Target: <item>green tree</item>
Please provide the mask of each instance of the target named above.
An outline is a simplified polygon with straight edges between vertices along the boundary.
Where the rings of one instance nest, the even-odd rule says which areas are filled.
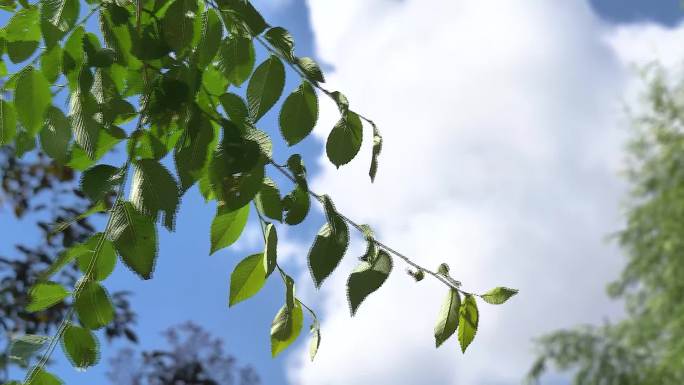
[[[110,359],[110,368],[107,375],[113,385],[256,385],[260,384],[259,376],[251,366],[239,366],[236,358],[223,352],[223,341],[211,335],[199,326],[191,322],[186,323],[169,328],[163,334],[168,345],[168,349],[156,349],[147,351],[137,352],[129,348],[120,350],[117,355]]]
[[[369,169],[370,180],[375,178],[383,141],[376,124],[353,109],[344,94],[324,88],[324,75],[313,59],[295,55],[293,38],[285,28],[270,26],[248,0],[40,0],[32,5],[25,0],[5,0],[1,6],[13,14],[0,32],[0,47],[18,71],[6,73],[0,109],[0,144],[10,145],[20,154],[32,152],[39,137],[41,149],[60,165],[80,172],[81,188],[94,207],[103,207],[108,217],[106,227],[87,244],[87,257],[77,258],[83,250],[67,248],[52,270],[76,261],[83,273],[73,288],[49,281],[38,281],[31,289],[27,311],[38,312],[72,301],[65,317],[54,335],[46,339],[48,353],[28,372],[25,383],[40,384],[57,380],[43,368],[58,341],[75,367],[86,368],[96,363],[98,344],[92,330],[104,327],[114,320],[113,306],[102,283],[118,259],[142,279],[152,279],[157,255],[158,225],[174,231],[176,213],[185,192],[196,184],[206,200],[216,202],[216,216],[209,227],[211,252],[230,246],[241,236],[253,204],[263,230],[265,249],[241,260],[231,275],[229,303],[232,307],[256,294],[271,275],[282,278],[285,291],[282,308],[276,313],[271,330],[271,351],[274,356],[286,349],[300,334],[307,312],[311,333],[311,353],[314,357],[322,337],[315,312],[296,297],[295,282],[277,260],[277,227],[298,225],[308,215],[312,199],[323,206],[326,218],[310,250],[307,260],[314,283],[319,287],[343,259],[350,239],[350,227],[362,233],[369,247],[349,281],[350,311],[354,314],[365,297],[380,287],[392,270],[394,259],[408,263],[416,280],[428,275],[446,285],[449,294],[436,324],[435,339],[437,346],[457,331],[463,351],[473,341],[478,323],[477,297],[489,303],[501,304],[517,292],[502,287],[480,296],[463,290],[444,264],[433,272],[379,241],[368,226],[358,224],[338,211],[328,196],[314,193],[308,188],[305,165],[300,154],[273,154],[271,137],[257,126],[276,104],[284,90],[287,71],[301,79],[300,86],[288,93],[277,115],[280,135],[287,145],[294,146],[310,134],[318,119],[318,95],[328,97],[338,106],[340,117],[327,138],[324,151],[336,167],[348,164],[360,151],[364,129],[372,129],[372,159]],[[116,165],[102,163],[103,157],[114,149],[121,149],[126,158]],[[270,174],[280,174],[290,182],[284,197]],[[64,111],[57,107],[62,92],[67,92],[68,108]],[[255,45],[268,57],[257,65]],[[98,16],[97,30],[89,30],[89,19]],[[113,201],[103,199],[114,193]]]
[[[663,69],[656,67],[645,71],[650,86],[645,96],[644,111],[633,120],[634,134],[628,149],[630,157],[627,172],[632,188],[626,211],[626,226],[616,236],[627,260],[621,276],[608,286],[608,293],[612,298],[624,300],[626,317],[621,321],[600,326],[585,325],[575,329],[558,331],[542,337],[538,343],[540,356],[530,373],[530,382],[538,382],[544,372],[551,366],[573,373],[574,383],[580,385],[600,384],[645,385],[649,384],[672,385],[684,383],[684,260],[684,137],[684,83],[670,84]]]

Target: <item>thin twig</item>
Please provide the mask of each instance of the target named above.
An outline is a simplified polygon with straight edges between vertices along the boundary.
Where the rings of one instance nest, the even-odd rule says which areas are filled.
[[[440,274],[422,266],[412,261],[409,257],[373,237],[367,239],[374,243],[402,260],[406,263],[414,268],[429,274],[450,288],[458,291],[465,295],[476,295],[476,294],[465,291],[452,282],[446,277]],[[289,173],[284,167],[269,159],[269,162],[282,174],[294,183],[301,186],[297,181],[294,176]],[[352,220],[343,214],[338,212],[337,214],[347,223],[363,234],[365,234],[361,225]],[[302,186],[313,197],[322,204],[322,196],[309,189],[308,186]]]

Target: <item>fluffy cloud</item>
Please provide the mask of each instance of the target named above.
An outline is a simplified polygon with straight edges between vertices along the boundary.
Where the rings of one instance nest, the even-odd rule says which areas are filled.
[[[354,320],[348,314],[345,291],[346,274],[353,268],[355,258],[347,258],[318,295],[307,298],[317,303],[323,317],[323,341],[315,364],[309,364],[304,347],[291,358],[289,374],[293,383],[333,385],[380,384],[518,384],[532,360],[532,338],[550,330],[620,316],[620,305],[605,299],[604,286],[620,269],[619,251],[605,237],[621,227],[619,202],[627,188],[619,177],[625,134],[621,96],[634,94],[638,83],[629,64],[665,52],[673,63],[683,57],[682,33],[652,26],[612,27],[603,25],[584,1],[561,2],[542,0],[503,2],[475,0],[350,0],[342,2],[308,0],[319,57],[336,68],[328,77],[329,87],[345,91],[354,109],[371,116],[381,127],[385,142],[378,178],[372,186],[367,179],[371,137],[365,137],[361,156],[337,171],[322,158],[323,170],[313,183],[317,190],[329,192],[342,212],[374,227],[379,237],[429,268],[446,261],[465,288],[480,292],[501,284],[521,289],[520,294],[504,306],[480,305],[481,323],[477,338],[465,356],[461,354],[454,338],[436,351],[432,337],[433,323],[446,289],[429,279],[417,284],[401,271],[405,268],[399,260],[388,283],[362,305]],[[333,105],[324,101],[318,132],[322,140],[338,117]]]

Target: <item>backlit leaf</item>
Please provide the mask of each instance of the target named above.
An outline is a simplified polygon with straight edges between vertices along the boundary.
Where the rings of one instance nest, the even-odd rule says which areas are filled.
[[[180,181],[181,190],[185,191],[199,179],[202,171],[206,164],[209,157],[210,149],[210,144],[214,138],[214,130],[211,123],[206,117],[199,113],[194,113],[189,121],[183,134],[175,146],[174,157],[176,167]]]
[[[290,33],[285,29],[281,27],[273,27],[268,30],[264,35],[264,37],[275,49],[289,61],[294,61],[294,40]]]
[[[312,58],[308,57],[301,57],[296,59],[296,63],[299,68],[306,76],[310,80],[314,82],[318,82],[322,83],[325,82],[324,76],[320,68],[316,62]]]
[[[362,143],[362,124],[358,115],[354,112],[348,111],[338,122],[334,127],[328,137],[326,144],[326,153],[330,161],[337,167],[349,163],[356,155],[359,151]]]
[[[132,180],[130,199],[138,211],[153,218],[157,218],[159,212],[163,212],[163,223],[167,229],[173,230],[175,222],[175,216],[179,203],[179,189],[175,180],[168,170],[157,161],[153,159],[142,159],[134,163],[134,172]]]
[[[257,122],[276,102],[279,98],[283,90],[285,79],[285,72],[284,67],[280,59],[272,55],[257,67],[249,82],[247,90],[247,95],[249,114],[252,121]]]
[[[350,275],[347,284],[347,295],[352,316],[356,314],[357,309],[367,296],[379,289],[388,277],[392,269],[392,260],[389,254],[381,249],[370,261],[362,261]]]
[[[223,27],[221,23],[220,17],[214,9],[208,9],[202,16],[202,27],[201,38],[198,47],[198,68],[203,68],[210,64],[218,51],[221,42],[223,31]]]
[[[479,314],[475,297],[467,294],[464,299],[460,307],[459,314],[458,337],[463,353],[473,340],[477,331],[479,318]]]
[[[62,337],[62,346],[65,353],[71,363],[75,368],[84,369],[95,365],[99,359],[99,349],[97,340],[93,333],[87,329],[70,324],[65,330]]]
[[[438,347],[452,335],[457,330],[459,323],[459,314],[461,303],[461,298],[459,292],[454,289],[449,289],[449,290],[440,310],[435,327],[434,331],[436,347]]]
[[[347,225],[340,216],[335,216],[332,223],[328,222],[320,229],[308,254],[308,261],[310,272],[316,286],[319,287],[326,278],[330,275],[340,262],[347,248],[349,241],[349,233]]]
[[[62,385],[63,383],[59,378],[52,374],[46,371],[41,368],[38,368],[33,376],[25,385]]]
[[[74,302],[74,307],[77,313],[79,320],[83,326],[89,329],[98,329],[103,327],[110,323],[114,318],[114,309],[106,291],[98,282],[92,281],[84,282],[82,288],[79,292]]]
[[[235,94],[231,93],[224,93],[218,98],[224,110],[231,120],[237,123],[242,123],[247,119],[249,115],[247,107],[243,99],[239,96]]]
[[[296,225],[302,222],[308,214],[310,207],[310,198],[308,193],[304,188],[298,185],[292,191],[283,198],[282,203],[285,214],[284,221],[290,225]]]
[[[13,140],[16,135],[16,127],[17,123],[15,110],[12,104],[4,100],[0,100],[0,145],[9,144]]]
[[[231,275],[230,284],[229,306],[232,306],[255,295],[264,286],[266,275],[264,257],[264,253],[257,253],[249,256],[238,263]]]
[[[259,192],[255,198],[255,202],[257,209],[263,215],[269,218],[282,222],[282,218],[283,208],[279,191],[274,181],[265,176],[263,184]]]
[[[264,256],[265,272],[267,278],[275,269],[277,265],[277,249],[278,239],[276,229],[273,224],[269,223],[266,227],[266,236]]]
[[[311,326],[311,333],[312,335],[309,347],[309,355],[312,362],[316,355],[320,345],[321,336],[320,331],[320,325],[316,319]]]
[[[232,34],[223,41],[219,50],[218,64],[224,75],[233,85],[238,86],[242,85],[249,77],[254,66],[255,60],[254,48],[252,42],[249,38],[235,34]]]
[[[94,202],[101,200],[116,187],[121,183],[122,176],[121,169],[107,164],[99,164],[86,170],[81,174],[80,185],[81,191],[90,199]]]
[[[143,279],[150,279],[153,271],[157,254],[157,238],[156,229],[153,221],[148,217],[142,214],[129,202],[120,202],[116,206],[112,214],[112,223],[111,238],[119,255],[122,257],[123,262]]]
[[[291,146],[298,143],[312,132],[318,117],[318,101],[317,96],[313,88],[309,82],[304,81],[298,88],[285,99],[279,116],[280,130],[287,143]]]
[[[85,243],[73,246],[65,252],[71,255],[71,258],[75,258],[79,268],[84,274],[90,270],[90,277],[97,281],[104,281],[113,271],[116,264],[116,253],[113,244],[107,239],[102,239],[104,233],[98,233],[89,238]]]
[[[195,14],[197,11],[197,0],[174,0],[167,9],[162,22],[163,33],[167,44],[179,55],[189,48],[194,36]]]
[[[295,301],[294,307],[289,308],[285,304],[277,313],[272,323],[271,330],[271,352],[273,357],[275,357],[293,343],[300,334],[303,323],[303,316],[302,307],[299,301]]]
[[[482,295],[481,294],[481,298],[486,302],[492,304],[502,304],[506,302],[510,298],[518,293],[518,290],[508,288],[504,287],[497,287]]]
[[[30,334],[12,338],[8,356],[10,360],[18,363],[24,366],[28,365],[30,359],[44,348],[49,340],[49,337]]]
[[[70,294],[64,287],[57,283],[51,282],[39,282],[30,289],[29,294],[30,301],[26,308],[27,312],[34,312],[46,309],[60,302]]]
[[[41,146],[44,152],[59,164],[65,164],[68,160],[69,145],[71,140],[71,130],[70,123],[68,119],[61,110],[53,106],[49,106],[45,116],[45,123],[43,128],[40,132],[40,138]]]
[[[373,122],[373,139],[372,156],[371,165],[369,171],[369,175],[371,179],[371,182],[374,182],[375,177],[377,173],[378,163],[378,159],[381,152],[382,148],[383,139],[378,130],[375,124]]]
[[[249,214],[249,205],[246,205],[241,208],[232,211],[223,206],[218,207],[216,216],[214,218],[211,225],[211,249],[210,254],[214,253],[218,250],[229,246],[239,239],[246,225]]]
[[[31,135],[37,134],[42,127],[45,114],[51,102],[51,95],[48,82],[40,72],[31,66],[30,66],[21,71],[17,80],[15,95],[15,105],[19,121]]]
[[[79,90],[71,94],[70,103],[70,119],[73,130],[76,143],[85,151],[89,158],[95,160],[98,147],[98,139],[102,125],[96,121],[94,116],[98,111],[97,103],[92,95]]]

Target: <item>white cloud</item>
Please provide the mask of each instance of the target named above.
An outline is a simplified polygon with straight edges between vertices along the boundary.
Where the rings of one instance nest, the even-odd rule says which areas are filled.
[[[289,372],[292,383],[307,385],[404,384],[518,384],[531,363],[532,338],[550,330],[620,315],[620,306],[605,299],[604,285],[618,274],[621,261],[615,246],[606,242],[606,236],[620,227],[619,202],[626,188],[619,176],[625,132],[620,99],[638,87],[629,63],[657,53],[668,54],[673,65],[684,56],[680,32],[645,25],[617,28],[602,25],[585,2],[457,0],[350,0],[342,2],[308,0],[319,57],[336,67],[327,77],[329,86],[346,92],[354,109],[369,115],[379,124],[386,141],[376,184],[368,183],[369,135],[358,158],[338,171],[322,158],[323,171],[312,184],[319,191],[329,192],[342,212],[372,225],[381,238],[430,268],[446,260],[465,288],[480,292],[500,284],[520,288],[521,294],[504,306],[481,305],[481,323],[477,338],[465,356],[459,352],[455,338],[436,351],[431,332],[445,289],[428,278],[418,285],[402,272],[406,267],[398,260],[388,283],[362,305],[356,318],[349,318],[344,291],[346,276],[355,263],[351,254],[318,294],[303,290],[309,302],[315,301],[323,316],[323,341],[315,364],[309,364],[304,347],[292,357]],[[317,132],[323,139],[338,117],[333,105],[325,100]]]

